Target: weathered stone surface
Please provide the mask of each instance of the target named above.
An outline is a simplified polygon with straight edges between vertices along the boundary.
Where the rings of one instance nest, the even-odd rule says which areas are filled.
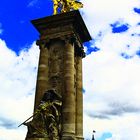
[[[51,140],[48,138],[29,138],[26,140]]]
[[[76,63],[75,61],[76,65],[76,130],[75,134],[77,138],[77,139],[81,139],[83,136],[83,102],[82,87],[82,58],[80,57],[76,57]]]
[[[89,33],[81,16],[78,10],[74,10],[76,11],[73,11],[56,15],[42,18],[36,20],[32,20],[32,23],[40,33],[41,35],[43,34],[45,35],[41,36],[41,39],[48,39],[48,37],[51,38],[55,38],[60,37],[63,33],[63,35],[67,35],[72,32],[78,36],[82,43],[87,41],[91,40],[91,37]]]
[[[62,127],[60,136],[59,140],[83,140],[83,106],[82,83],[82,59],[85,55],[83,48],[82,43],[90,40],[91,38],[84,23],[79,11],[73,11],[66,13],[57,15],[43,18],[31,21],[33,24],[40,33],[40,38],[37,42],[40,48],[40,57],[38,71],[37,81],[36,88],[35,103],[34,110],[37,109],[43,95],[46,90],[53,89],[62,97],[62,104],[61,117],[60,115],[61,120],[60,122]],[[27,135],[26,140],[54,140],[56,139],[44,138],[30,138],[29,139]]]

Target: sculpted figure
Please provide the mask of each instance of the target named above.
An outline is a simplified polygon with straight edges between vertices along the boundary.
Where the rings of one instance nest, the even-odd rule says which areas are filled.
[[[61,13],[68,12],[74,10],[78,10],[78,9],[83,7],[83,4],[82,3],[77,1],[78,0],[53,0],[54,6],[54,14],[53,12],[54,15],[59,13],[58,10],[59,8],[60,12]]]
[[[61,109],[62,103],[60,95],[59,95],[54,91],[56,90],[49,90],[45,92],[43,97],[38,108],[35,112],[30,118],[33,117],[32,121],[22,123],[21,125],[23,124],[27,126],[28,128],[28,132],[26,138],[49,138],[51,140],[60,140],[61,134],[60,135],[61,129]]]

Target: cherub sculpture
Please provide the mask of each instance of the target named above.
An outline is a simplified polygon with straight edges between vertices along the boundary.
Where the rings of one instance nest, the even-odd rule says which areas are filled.
[[[82,3],[77,1],[78,0],[53,0],[54,6],[54,13],[53,14],[55,15],[59,13],[63,13],[68,12],[74,10],[78,10],[78,9],[83,7],[83,4]]]

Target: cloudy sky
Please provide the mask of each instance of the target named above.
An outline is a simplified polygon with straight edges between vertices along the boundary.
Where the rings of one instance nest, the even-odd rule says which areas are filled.
[[[84,44],[85,49],[87,56],[83,60],[83,83],[84,105],[84,138],[90,140],[92,135],[92,130],[96,131],[95,136],[96,140],[140,140],[140,120],[139,122],[140,114],[140,97],[139,93],[140,89],[140,28],[140,0],[82,0],[84,8],[80,10],[82,16],[93,39],[89,42]],[[18,0],[7,1],[9,0],[1,1],[0,8],[0,140],[24,140],[26,133],[26,127],[23,126],[19,128],[16,127],[31,115],[33,110],[35,87],[36,83],[37,67],[39,55],[39,50],[34,41],[37,40],[39,34],[31,24],[29,20],[51,15],[53,10],[51,0],[31,0],[17,1]]]

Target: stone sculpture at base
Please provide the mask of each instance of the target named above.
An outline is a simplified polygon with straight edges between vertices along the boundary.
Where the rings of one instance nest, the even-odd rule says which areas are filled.
[[[33,117],[32,121],[23,124],[26,125],[28,127],[28,131],[27,136],[29,138],[49,138],[49,140],[59,140],[61,133],[60,135],[61,129],[61,109],[62,103],[60,95],[56,95],[58,94],[54,91],[56,90],[49,90],[45,92],[43,97],[40,103],[33,116]]]

